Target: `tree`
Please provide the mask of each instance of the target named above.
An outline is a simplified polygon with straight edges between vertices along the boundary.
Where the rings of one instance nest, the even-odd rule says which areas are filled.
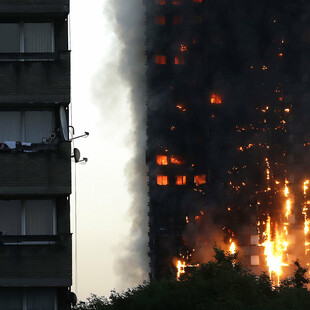
[[[294,262],[297,268],[293,277],[288,280],[283,282],[279,288],[274,288],[268,275],[265,272],[258,277],[249,270],[236,261],[237,255],[228,253],[219,248],[215,248],[215,260],[202,265],[198,268],[191,270],[190,274],[184,277],[179,281],[172,279],[166,279],[156,282],[152,281],[128,290],[122,293],[112,292],[109,299],[93,295],[84,303],[80,302],[74,309],[79,310],[197,310],[262,310],[284,310],[288,309],[301,310],[310,308],[310,292],[303,287],[310,282],[306,276],[307,269],[301,267],[299,262]]]

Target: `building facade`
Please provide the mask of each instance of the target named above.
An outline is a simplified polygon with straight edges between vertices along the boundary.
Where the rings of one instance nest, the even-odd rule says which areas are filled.
[[[68,127],[70,96],[70,52],[68,48],[68,24],[69,0],[0,0],[0,158],[0,309],[26,310],[30,309],[63,310],[70,309],[72,277],[72,245],[70,229],[71,159],[71,144],[69,140]]]
[[[305,264],[309,263],[308,185],[310,176],[308,140],[310,136],[305,115],[308,111],[309,92],[307,86],[309,79],[309,37],[310,7],[306,1],[261,1],[165,0],[146,0],[147,108],[147,163],[149,170],[149,208],[151,279],[178,275],[180,263],[183,267],[205,262],[212,258],[212,247],[216,244],[227,250],[235,246],[239,252],[239,259],[257,273],[269,269],[271,277],[277,277],[278,271],[269,266],[268,259],[279,258],[281,273],[289,272],[294,259],[299,258]],[[268,253],[269,244],[272,251]]]

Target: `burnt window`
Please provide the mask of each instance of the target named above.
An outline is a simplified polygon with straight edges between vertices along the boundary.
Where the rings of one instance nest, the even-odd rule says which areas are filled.
[[[157,155],[156,160],[157,164],[160,165],[168,165],[168,157],[165,155]]]
[[[184,63],[184,59],[183,55],[178,55],[176,56],[175,57],[175,61],[174,61],[176,65],[183,65]]]
[[[192,0],[192,2],[197,3],[202,3],[204,1],[202,0]]]
[[[158,175],[157,178],[157,184],[161,186],[165,186],[168,185],[168,176],[162,175]]]
[[[172,4],[174,5],[178,5],[182,4],[182,0],[172,0]]]
[[[206,182],[206,175],[197,175],[195,176],[194,177],[194,183],[197,185],[205,184]]]
[[[166,17],[163,15],[158,15],[160,16],[156,16],[155,19],[155,23],[158,25],[165,25],[166,21]]]
[[[156,5],[165,5],[166,4],[166,0],[154,0]]]
[[[170,159],[171,163],[171,164],[180,165],[184,164],[185,162],[184,158],[181,156],[176,155],[172,155]]]
[[[213,104],[221,104],[222,102],[222,97],[220,95],[216,94],[212,94],[210,98],[210,103]]]
[[[194,23],[199,24],[203,22],[203,17],[200,15],[195,15],[193,18]]]
[[[176,176],[176,185],[186,185],[186,176],[182,175],[178,176]]]
[[[155,63],[160,65],[164,65],[167,64],[167,56],[163,55],[155,55]]]
[[[184,17],[181,15],[174,15],[173,18],[173,24],[174,24],[178,25],[176,24],[181,24],[183,21]]]
[[[41,53],[54,52],[54,28],[52,23],[0,23],[0,53]]]

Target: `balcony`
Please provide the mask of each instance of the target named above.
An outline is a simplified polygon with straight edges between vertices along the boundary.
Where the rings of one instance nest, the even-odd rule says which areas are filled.
[[[51,150],[28,152],[0,152],[0,168],[1,172],[0,177],[0,195],[69,195],[71,192],[71,142],[63,142],[59,144],[58,150]]]
[[[28,13],[32,15],[40,13],[45,13],[57,15],[69,15],[69,0],[26,0],[28,1],[22,0],[0,0],[0,15],[17,15],[22,14],[24,15]]]
[[[0,78],[1,82],[0,87],[0,106],[12,104],[25,103],[51,103],[55,102],[66,103],[70,102],[70,51],[62,51],[64,52],[50,53],[0,53]]]
[[[56,236],[0,236],[0,286],[70,286],[72,283],[72,263],[71,254],[72,238],[71,234],[61,234]]]

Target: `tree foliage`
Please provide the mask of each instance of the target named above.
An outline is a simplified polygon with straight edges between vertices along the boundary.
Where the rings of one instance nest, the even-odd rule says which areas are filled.
[[[109,299],[93,295],[85,302],[81,302],[73,309],[78,310],[185,310],[262,310],[281,310],[292,309],[297,310],[310,309],[310,293],[304,286],[310,282],[306,275],[307,269],[302,267],[298,261],[295,262],[296,269],[293,276],[281,282],[279,287],[273,287],[270,278],[266,273],[262,273],[259,277],[255,275],[236,261],[237,254],[225,253],[222,249],[215,248],[215,261],[211,261],[193,270],[179,281],[172,279],[166,279],[161,281],[146,283],[121,293],[112,291]]]

